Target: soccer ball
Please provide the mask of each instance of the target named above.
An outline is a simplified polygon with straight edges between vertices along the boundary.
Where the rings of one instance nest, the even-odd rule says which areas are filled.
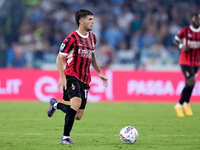
[[[136,129],[132,126],[127,126],[123,128],[122,128],[120,132],[120,140],[124,143],[135,143],[137,141],[138,137],[138,133]]]

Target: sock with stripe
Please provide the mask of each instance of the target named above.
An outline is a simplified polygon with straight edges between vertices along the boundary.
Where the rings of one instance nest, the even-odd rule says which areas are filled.
[[[70,136],[70,133],[73,126],[75,116],[77,112],[77,111],[71,108],[70,107],[65,117],[64,133],[63,135],[66,136]]]
[[[67,112],[70,107],[70,105],[67,105],[62,103],[58,103],[57,105],[57,109],[59,109],[65,113],[67,113]]]

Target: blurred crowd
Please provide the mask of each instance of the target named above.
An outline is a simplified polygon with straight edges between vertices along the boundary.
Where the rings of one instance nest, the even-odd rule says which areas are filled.
[[[97,38],[97,48],[96,50],[97,58],[101,68],[126,69],[137,69],[142,70],[154,68],[161,69],[178,65],[179,51],[173,44],[174,36],[184,27],[190,24],[191,18],[191,14],[200,10],[200,0],[112,0],[29,0],[0,0],[0,58],[0,67],[7,67],[36,68],[51,69],[55,67],[55,59],[62,41],[68,34],[77,29],[74,16],[76,11],[82,8],[90,10],[94,13],[94,26],[92,32],[96,34]]]

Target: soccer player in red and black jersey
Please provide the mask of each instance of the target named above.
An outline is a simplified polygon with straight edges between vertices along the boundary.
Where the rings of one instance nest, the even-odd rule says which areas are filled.
[[[95,35],[91,32],[94,22],[93,17],[93,13],[88,10],[80,9],[82,10],[77,11],[75,15],[75,19],[79,29],[75,31],[65,38],[60,47],[60,51],[57,57],[56,61],[57,67],[60,77],[58,88],[63,90],[63,99],[70,102],[71,105],[67,105],[63,103],[58,102],[53,97],[50,101],[50,106],[47,112],[48,116],[51,117],[57,108],[66,113],[65,120],[64,131],[63,136],[61,140],[61,144],[76,144],[70,140],[70,133],[74,123],[74,119],[79,120],[82,118],[87,101],[87,97],[89,88],[90,88],[89,84],[91,80],[90,71],[90,63],[98,73],[103,82],[103,84],[106,88],[108,85],[108,80],[101,70],[97,62],[96,57],[94,52],[96,47],[95,45],[97,40]],[[66,59],[66,67],[64,71],[63,67],[63,60]]]
[[[182,92],[181,97],[179,103],[176,104],[174,108],[176,111],[178,117],[184,117],[183,110],[184,109],[187,116],[192,116],[193,114],[189,103],[192,92],[195,85],[196,76],[200,65],[200,15],[198,14],[193,14],[192,17],[191,21],[191,25],[184,28],[183,28],[177,36],[175,36],[174,44],[179,47],[180,51],[181,49],[181,54],[179,59],[179,63],[181,67],[183,73],[185,77],[185,86]]]

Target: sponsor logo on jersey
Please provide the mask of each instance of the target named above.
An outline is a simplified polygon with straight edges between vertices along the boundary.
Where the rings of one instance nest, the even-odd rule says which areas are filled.
[[[91,58],[92,56],[92,51],[86,49],[86,50],[79,49],[78,52],[80,55],[81,53],[81,57]]]
[[[191,48],[200,48],[200,41],[194,41],[188,40],[187,43]]]

